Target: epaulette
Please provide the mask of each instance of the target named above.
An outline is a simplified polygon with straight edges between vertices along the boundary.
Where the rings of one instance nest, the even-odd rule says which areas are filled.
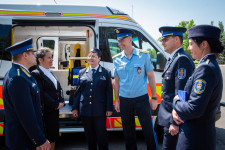
[[[120,56],[122,53],[121,52],[117,54],[112,57],[113,60],[114,58]]]
[[[24,68],[20,67],[23,72],[29,77],[31,77],[31,76]]]
[[[139,49],[138,50],[138,51],[144,53],[149,54],[149,52],[145,50]]]
[[[206,61],[200,64],[197,64],[199,65],[195,68],[198,68],[200,65],[205,64],[209,64],[210,60],[211,59],[207,59]]]
[[[20,69],[17,69],[17,75],[20,76]]]

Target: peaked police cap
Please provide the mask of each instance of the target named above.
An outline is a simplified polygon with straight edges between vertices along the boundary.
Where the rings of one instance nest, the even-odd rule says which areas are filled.
[[[13,56],[20,53],[28,51],[37,51],[33,48],[32,43],[32,38],[29,38],[29,39],[19,42],[5,49],[5,50],[10,52],[12,56]]]
[[[160,27],[159,30],[159,31],[162,35],[161,41],[162,40],[168,36],[179,36],[183,37],[183,33],[184,33],[188,30],[184,27],[176,27],[166,26],[162,26],[164,27]]]
[[[118,28],[114,30],[116,31],[115,32],[117,36],[117,40],[121,40],[127,37],[131,36],[132,37],[133,32],[134,34],[133,30],[125,28]]]

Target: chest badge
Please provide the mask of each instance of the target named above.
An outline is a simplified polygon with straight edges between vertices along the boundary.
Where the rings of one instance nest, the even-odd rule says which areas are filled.
[[[178,71],[178,78],[180,79],[184,79],[186,76],[186,69],[184,68],[180,68]]]
[[[142,73],[141,72],[141,68],[139,66],[137,70],[138,74]]]

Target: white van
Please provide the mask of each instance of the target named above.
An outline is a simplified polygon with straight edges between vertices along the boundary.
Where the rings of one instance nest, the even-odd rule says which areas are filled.
[[[71,104],[76,87],[76,83],[74,83],[76,76],[73,72],[73,69],[77,67],[84,67],[88,66],[86,61],[89,50],[95,47],[99,48],[102,52],[102,58],[100,64],[113,72],[113,64],[112,57],[122,51],[119,47],[114,33],[114,29],[123,27],[134,30],[133,39],[132,43],[134,47],[149,51],[155,71],[158,104],[161,100],[161,76],[166,60],[166,55],[160,45],[133,19],[126,14],[118,10],[107,7],[85,6],[46,5],[0,5],[0,72],[0,134],[3,134],[3,112],[2,81],[5,74],[10,68],[12,63],[10,54],[4,51],[5,48],[17,42],[33,37],[33,42],[34,48],[49,47],[53,50],[54,56],[53,54],[54,63],[52,69],[55,74],[58,78],[62,86],[64,93],[64,97],[67,104],[60,112],[60,132],[83,132],[82,122],[78,119],[74,119],[71,112]],[[118,113],[114,112],[112,117],[107,117],[107,130],[122,130],[122,124],[121,119]],[[136,128],[141,130],[141,126],[136,116]],[[153,111],[153,120],[155,124],[157,112]],[[150,88],[149,90],[149,96],[151,100]]]

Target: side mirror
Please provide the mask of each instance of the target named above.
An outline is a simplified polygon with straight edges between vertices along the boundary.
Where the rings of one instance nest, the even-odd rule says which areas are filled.
[[[157,57],[156,70],[159,71],[163,72],[166,62],[167,61],[165,57],[161,52],[157,52]]]

